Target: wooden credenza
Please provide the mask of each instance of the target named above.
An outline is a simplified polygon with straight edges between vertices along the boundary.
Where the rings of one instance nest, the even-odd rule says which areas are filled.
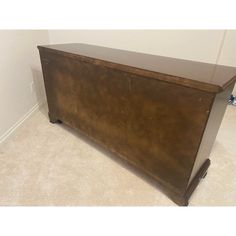
[[[83,44],[63,44],[59,45],[38,46],[41,59],[49,111],[49,118],[51,122],[62,122],[71,127],[82,132],[96,142],[138,168],[156,180],[163,191],[176,203],[180,205],[187,205],[190,197],[199,182],[205,175],[210,163],[208,158],[224,114],[236,77],[236,68],[158,56]]]

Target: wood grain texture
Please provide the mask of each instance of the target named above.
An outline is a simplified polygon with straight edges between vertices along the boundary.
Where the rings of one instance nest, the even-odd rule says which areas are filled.
[[[215,93],[222,91],[236,79],[236,68],[227,66],[191,61],[161,56],[147,54],[103,47],[99,46],[74,43],[76,44],[64,44],[41,46],[37,47],[43,52],[52,52],[55,54],[72,58],[98,65],[105,66],[113,69],[117,69],[138,75],[184,86]]]
[[[203,90],[201,82],[195,80],[195,84],[201,84],[199,88],[191,86],[186,86],[186,82],[176,83],[175,79],[172,83],[163,79],[166,75],[154,72],[158,78],[146,76],[146,71],[141,70],[142,74],[136,73],[138,69],[122,65],[128,69],[124,70],[119,65],[115,67],[108,66],[105,62],[94,59],[85,60],[79,56],[68,56],[68,52],[58,54],[58,50],[54,51],[51,47],[47,50],[39,46],[49,109],[49,117],[52,122],[61,121],[73,128],[81,131],[95,141],[151,176],[162,186],[168,196],[179,205],[187,205],[188,199],[198,183],[195,178],[189,183],[193,168],[212,107],[216,96],[212,89],[217,87],[210,83],[211,87],[205,86]],[[203,164],[203,167],[196,168],[197,178],[205,174],[206,170],[209,165]],[[200,171],[204,166],[204,173]]]

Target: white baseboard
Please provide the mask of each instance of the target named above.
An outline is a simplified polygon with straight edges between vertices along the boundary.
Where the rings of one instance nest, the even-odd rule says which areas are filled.
[[[18,128],[30,117],[37,111],[39,110],[40,106],[42,106],[45,102],[44,100],[43,102],[35,104],[26,114],[22,117],[11,127],[2,135],[0,137],[0,144],[4,141]]]

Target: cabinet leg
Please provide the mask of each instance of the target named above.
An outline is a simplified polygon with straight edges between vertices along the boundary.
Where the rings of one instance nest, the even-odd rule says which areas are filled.
[[[201,167],[191,182],[186,191],[185,195],[186,203],[187,203],[193,192],[199,183],[201,179],[205,177],[207,174],[208,167],[210,166],[210,161],[208,158]]]
[[[202,179],[206,177],[207,173],[206,171],[205,173],[202,177]]]
[[[62,123],[62,121],[56,118],[51,115],[49,114],[51,113],[48,113],[49,119],[50,122],[54,124],[57,123]]]

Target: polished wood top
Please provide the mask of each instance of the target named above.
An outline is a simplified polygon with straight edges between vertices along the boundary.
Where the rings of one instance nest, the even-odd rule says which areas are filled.
[[[99,46],[84,44],[72,43],[70,44],[60,44],[54,45],[38,46],[40,51],[46,51],[68,56],[92,63],[110,67],[147,77],[171,83],[215,93],[223,91],[225,88],[236,80],[236,67],[232,67],[186,60],[161,56],[147,54]]]

